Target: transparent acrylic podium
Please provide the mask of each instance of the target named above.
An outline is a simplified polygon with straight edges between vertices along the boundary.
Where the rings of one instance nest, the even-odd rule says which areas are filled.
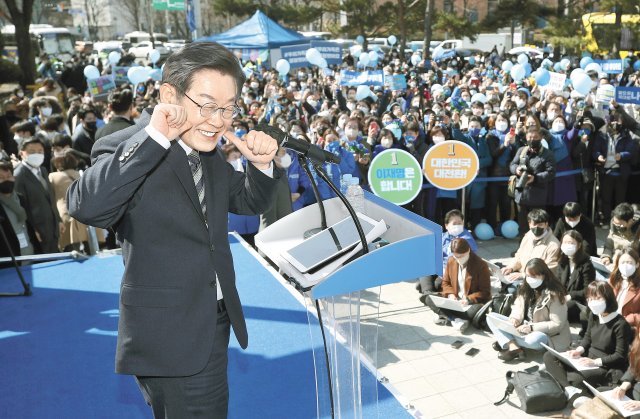
[[[302,273],[282,257],[282,252],[301,242],[306,231],[320,226],[320,212],[317,204],[299,210],[278,221],[255,236],[257,248],[276,265],[280,271],[304,296],[307,304],[310,336],[314,350],[318,418],[349,418],[378,417],[377,347],[378,337],[378,321],[381,286],[433,274],[442,275],[441,226],[365,191],[365,214],[377,221],[382,219],[389,227],[381,238],[390,244],[374,249],[354,260],[339,259],[312,274]],[[327,223],[329,227],[350,215],[339,198],[324,201]]]

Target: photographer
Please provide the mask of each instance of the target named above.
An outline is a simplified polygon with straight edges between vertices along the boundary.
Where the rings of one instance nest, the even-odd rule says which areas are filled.
[[[552,153],[548,150],[542,147],[540,130],[532,127],[527,130],[527,146],[521,147],[517,152],[510,165],[511,173],[518,177],[515,195],[515,201],[518,206],[518,221],[521,231],[527,231],[527,215],[531,209],[546,207],[550,187],[555,176],[555,162]]]

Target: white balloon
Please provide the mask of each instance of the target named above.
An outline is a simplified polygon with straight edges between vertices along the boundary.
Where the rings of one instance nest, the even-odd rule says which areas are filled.
[[[393,46],[397,41],[397,39],[395,35],[390,35],[387,40],[390,45]]]
[[[439,46],[434,49],[432,54],[433,58],[433,59],[437,59],[438,57],[444,53],[444,49],[440,46]]]
[[[108,61],[109,61],[111,65],[115,65],[120,61],[121,57],[121,53],[117,51],[111,51],[108,56]]]
[[[369,86],[365,85],[361,85],[357,87],[356,96],[356,100],[360,101],[370,96],[371,92]]]
[[[290,68],[290,63],[285,59],[279,59],[276,64],[276,69],[279,73],[281,75],[285,75],[289,72]]]
[[[584,70],[581,68],[577,68],[573,70],[570,75],[570,80],[572,81],[580,74],[585,74],[585,70]]]
[[[477,93],[472,96],[471,101],[472,103],[478,101],[484,104],[487,100],[487,97],[482,93]]]
[[[359,63],[363,66],[367,66],[369,63],[370,62],[368,54],[361,54],[359,58]]]
[[[355,58],[359,58],[362,52],[362,46],[358,45],[353,45],[355,46],[350,47],[350,51],[351,55],[355,57]]]
[[[433,93],[437,90],[443,90],[443,86],[440,84],[433,84],[431,88],[431,92]]]
[[[522,65],[523,65],[530,61],[529,60],[528,56],[526,54],[522,53],[517,58],[517,62]]]
[[[160,59],[160,53],[158,50],[154,49],[149,52],[149,57],[150,61],[154,64]]]
[[[601,68],[600,64],[594,62],[587,65],[584,70],[586,72],[594,71],[594,72],[598,73],[602,72],[602,68]]]
[[[95,79],[100,77],[100,73],[97,67],[93,65],[86,65],[83,72],[87,79]]]
[[[318,65],[321,68],[326,68],[328,67],[328,63],[326,59],[323,57],[321,57],[321,59]]]
[[[131,83],[135,86],[147,80],[149,76],[149,69],[144,67],[136,66],[137,67],[132,67],[128,69],[127,76]]]
[[[410,59],[413,66],[417,66],[420,62],[422,59],[420,55],[418,54],[413,54]]]
[[[370,51],[368,54],[370,63],[375,63],[378,59],[378,55],[376,51]]]
[[[306,53],[306,57],[307,61],[314,65],[319,65],[321,61],[320,61],[322,57],[320,53],[317,49],[313,48],[310,48]]]

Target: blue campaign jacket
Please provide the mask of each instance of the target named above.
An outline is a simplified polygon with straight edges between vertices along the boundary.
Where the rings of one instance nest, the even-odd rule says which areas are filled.
[[[310,179],[309,178],[300,164],[295,153],[289,152],[292,158],[292,164],[287,170],[287,174],[289,186],[291,193],[300,193],[301,195],[296,201],[291,204],[294,211],[302,208],[308,204],[306,201],[307,195],[306,193],[310,191],[312,192]]]

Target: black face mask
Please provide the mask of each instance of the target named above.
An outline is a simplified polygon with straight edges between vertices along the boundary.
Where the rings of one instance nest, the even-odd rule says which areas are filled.
[[[542,147],[541,140],[530,140],[532,141],[528,141],[527,144],[532,151],[537,153],[538,152],[539,152]]]
[[[8,180],[0,183],[0,193],[5,194],[9,194],[13,192],[15,182],[13,181]]]
[[[543,235],[545,231],[545,228],[541,227],[535,227],[531,228],[531,230],[534,235],[534,236],[539,237]]]
[[[97,128],[97,123],[95,122],[86,122],[85,124],[85,128],[90,131],[95,131]]]
[[[612,225],[612,229],[614,233],[615,234],[619,235],[623,235],[627,231],[627,227],[620,226],[613,224]]]

